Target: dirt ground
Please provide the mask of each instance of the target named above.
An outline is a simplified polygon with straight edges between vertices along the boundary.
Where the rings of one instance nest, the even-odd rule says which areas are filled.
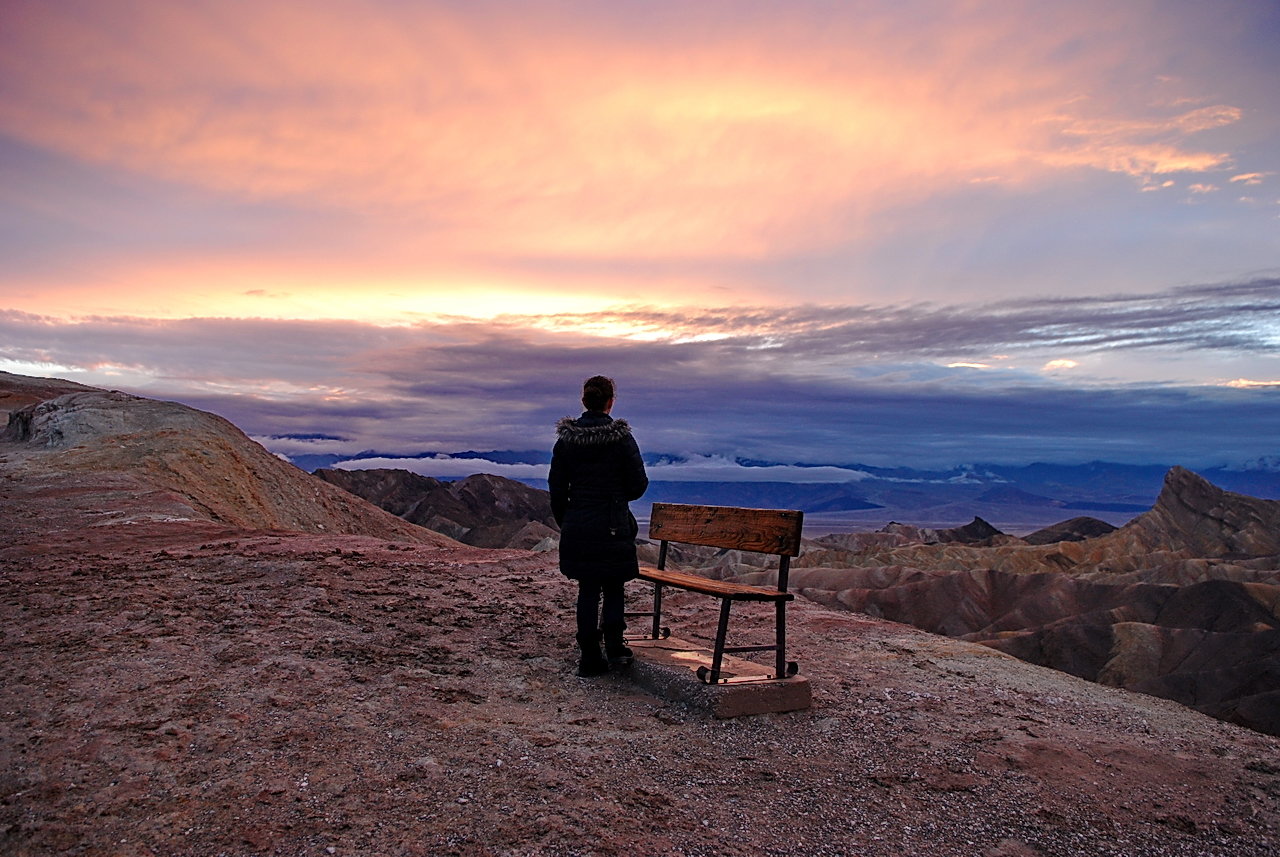
[[[573,673],[570,583],[557,575],[554,554],[437,547],[353,537],[224,531],[194,522],[74,526],[11,485],[0,508],[11,534],[0,549],[0,615],[3,625],[0,707],[0,848],[8,855],[989,855],[1280,855],[1280,743],[1156,699],[1097,686],[906,627],[800,603],[792,613],[791,652],[813,683],[815,702],[809,711],[717,721],[639,691],[622,674],[582,680]],[[684,637],[710,636],[713,602],[685,594],[673,597],[672,623]]]

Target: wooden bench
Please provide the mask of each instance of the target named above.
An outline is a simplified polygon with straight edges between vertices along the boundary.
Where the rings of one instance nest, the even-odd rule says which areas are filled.
[[[786,661],[786,604],[795,597],[787,591],[790,558],[799,554],[803,519],[803,511],[655,503],[652,508],[649,530],[650,539],[660,541],[657,567],[642,566],[639,577],[654,584],[653,611],[628,613],[630,617],[652,617],[651,639],[663,639],[671,634],[661,623],[663,589],[673,587],[713,596],[721,600],[719,623],[710,667],[703,666],[696,672],[703,682],[713,684],[739,681],[780,679],[794,676],[798,671],[797,663]],[[670,542],[773,554],[779,557],[777,587],[773,588],[722,581],[666,569],[668,546]],[[775,603],[775,641],[774,645],[726,646],[731,605],[736,601]],[[774,674],[754,678],[722,676],[723,658],[726,653],[775,652]]]

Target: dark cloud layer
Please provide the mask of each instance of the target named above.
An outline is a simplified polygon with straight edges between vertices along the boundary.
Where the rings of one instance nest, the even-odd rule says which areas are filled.
[[[970,461],[1004,462],[1109,460],[1136,463],[1229,464],[1275,453],[1274,440],[1280,420],[1280,390],[1171,383],[1074,381],[1039,374],[1025,367],[1047,355],[1100,353],[1113,359],[1250,360],[1262,371],[1276,368],[1280,341],[1280,279],[1258,281],[1182,288],[1155,295],[994,302],[983,306],[837,307],[706,311],[694,317],[641,309],[595,319],[506,319],[386,328],[357,323],[208,319],[165,321],[91,317],[72,324],[10,311],[0,318],[0,368],[48,367],[40,372],[186,402],[224,415],[255,436],[328,434],[345,440],[314,440],[349,453],[364,449],[404,454],[428,450],[534,449],[550,445],[553,421],[576,410],[580,379],[601,371],[620,383],[619,413],[635,422],[646,450],[812,463],[944,466]],[[1000,352],[1027,357],[1021,370],[981,371],[945,365],[947,360],[985,357]],[[610,338],[562,329],[569,322],[614,323],[657,339]]]

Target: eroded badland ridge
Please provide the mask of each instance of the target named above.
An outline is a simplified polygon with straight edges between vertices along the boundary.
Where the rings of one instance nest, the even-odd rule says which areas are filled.
[[[929,543],[899,531],[821,537],[796,561],[790,586],[818,603],[911,624],[919,628],[984,645],[1091,680],[1176,700],[1209,714],[1273,734],[1280,734],[1280,503],[1223,491],[1184,468],[1173,468],[1154,507],[1123,527],[1093,538],[1036,545],[1004,535],[986,539],[980,544],[941,541]],[[757,583],[771,573],[721,559],[715,576]]]
[[[717,721],[639,692],[620,675],[585,681],[572,675],[571,586],[556,574],[554,554],[473,548],[427,533],[373,507],[315,487],[320,480],[270,465],[236,429],[184,408],[79,389],[44,406],[47,420],[69,406],[104,415],[84,431],[63,422],[59,441],[32,422],[0,443],[0,607],[4,637],[0,679],[0,849],[7,854],[300,854],[1063,855],[1273,855],[1280,840],[1280,741],[1152,697],[1100,686],[1016,660],[991,648],[801,601],[793,612],[790,649],[814,684],[814,707],[804,712]],[[708,638],[715,614],[702,599],[676,596],[671,621],[684,636]],[[186,466],[182,450],[216,449],[215,462]],[[0,393],[32,383],[0,375]],[[38,395],[56,396],[65,389],[51,382]]]

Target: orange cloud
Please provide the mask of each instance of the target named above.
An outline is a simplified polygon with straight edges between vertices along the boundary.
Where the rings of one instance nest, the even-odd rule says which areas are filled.
[[[1219,152],[1196,152],[1168,140],[1238,122],[1242,114],[1238,108],[1219,105],[1194,110],[1162,119],[1081,119],[1063,115],[1046,121],[1059,125],[1061,134],[1079,141],[1077,145],[1047,155],[1047,161],[1054,164],[1086,166],[1143,177],[1176,172],[1203,172],[1230,165],[1230,154]]]
[[[1057,13],[1050,27],[1039,16],[998,18],[956,11],[918,32],[886,13],[841,26],[833,40],[798,7],[705,33],[693,46],[634,37],[625,27],[572,20],[556,7],[507,14],[408,5],[263,3],[244,5],[139,3],[72,12],[54,4],[33,5],[12,21],[0,70],[11,86],[0,107],[0,129],[16,137],[92,161],[232,195],[353,211],[383,233],[393,254],[750,257],[852,241],[876,231],[882,211],[977,181],[1021,182],[1062,168],[1080,166],[1138,176],[1217,169],[1229,155],[1187,147],[1184,137],[1238,120],[1237,108],[1217,105],[1155,118],[1077,98],[1092,65],[1114,66],[1120,45],[1096,38],[1098,55],[1050,65],[1042,59],[1054,46],[1097,31],[1096,15]]]
[[[19,286],[13,276],[0,282],[1,308],[66,319],[95,315],[106,316],[333,319],[396,325],[446,317],[485,319],[515,315],[534,317],[573,313],[575,329],[596,322],[618,329],[637,329],[624,317],[610,319],[610,311],[629,304],[642,303],[654,307],[674,307],[706,292],[707,280],[677,275],[659,276],[622,272],[611,275],[607,290],[593,274],[540,273],[490,267],[482,263],[462,264],[445,259],[433,264],[380,263],[377,259],[330,257],[317,250],[317,259],[273,259],[256,256],[225,258],[203,252],[98,264],[92,272],[76,271],[72,278],[62,268],[25,278]],[[735,291],[743,299],[767,302],[764,291],[743,286]]]

